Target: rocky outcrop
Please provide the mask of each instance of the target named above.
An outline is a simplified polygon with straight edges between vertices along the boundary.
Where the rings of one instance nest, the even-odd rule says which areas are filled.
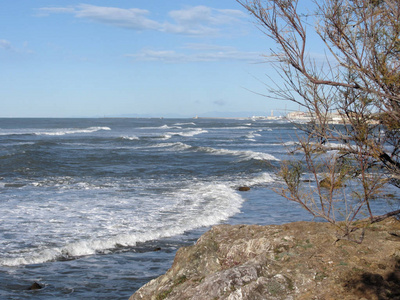
[[[195,245],[179,249],[172,266],[165,274],[149,282],[130,297],[130,300],[147,299],[159,300],[164,299],[249,299],[253,300],[266,299],[400,299],[400,222],[392,218],[367,227],[363,244],[357,244],[344,240],[337,240],[335,227],[326,223],[299,222],[282,225],[261,226],[253,225],[222,225],[216,226],[199,238]]]

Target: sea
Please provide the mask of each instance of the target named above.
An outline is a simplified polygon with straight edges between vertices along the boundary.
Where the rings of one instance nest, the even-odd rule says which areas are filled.
[[[171,266],[177,249],[194,244],[201,234],[218,224],[277,224],[312,219],[310,215],[297,204],[285,199],[273,191],[279,182],[275,175],[280,161],[289,158],[285,147],[294,143],[298,133],[294,125],[283,120],[249,119],[231,119],[95,118],[78,119],[38,118],[1,118],[0,123],[0,299],[127,299],[144,284],[166,272]],[[34,281],[43,287],[38,290],[29,290]],[[237,189],[242,186],[250,187],[250,191],[242,192]]]

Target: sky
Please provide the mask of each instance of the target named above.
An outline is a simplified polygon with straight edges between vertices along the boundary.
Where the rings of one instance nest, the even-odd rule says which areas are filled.
[[[257,93],[266,93],[265,83],[274,71],[265,59],[272,46],[271,42],[257,27],[253,18],[234,0],[138,0],[134,1],[122,0],[78,0],[0,0],[0,117],[77,117],[146,116],[157,117],[234,116],[269,115],[271,110],[282,111],[292,104],[273,101]]]

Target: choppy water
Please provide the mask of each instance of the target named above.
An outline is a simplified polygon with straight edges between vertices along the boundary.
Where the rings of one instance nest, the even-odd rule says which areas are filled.
[[[281,198],[270,190],[274,183],[273,169],[285,155],[283,144],[289,144],[296,139],[293,125],[280,121],[208,119],[0,119],[0,299],[55,299],[60,298],[83,299],[126,299],[143,284],[165,272],[171,265],[176,250],[183,245],[190,245],[211,225],[222,223],[272,224],[311,219],[308,215],[296,205]],[[40,291],[27,291],[28,287],[36,281],[45,286]],[[236,188],[242,185],[253,187],[249,193],[239,193]]]

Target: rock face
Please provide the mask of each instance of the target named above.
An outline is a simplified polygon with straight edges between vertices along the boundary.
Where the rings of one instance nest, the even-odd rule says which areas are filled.
[[[232,299],[308,299],[400,299],[400,222],[392,218],[370,226],[366,231],[363,243],[358,244],[344,240],[337,241],[335,227],[326,223],[299,222],[282,225],[261,226],[253,225],[222,225],[216,226],[199,238],[195,245],[179,249],[172,266],[165,274],[149,282],[130,297],[130,300],[147,299],[159,300],[164,299]]]

